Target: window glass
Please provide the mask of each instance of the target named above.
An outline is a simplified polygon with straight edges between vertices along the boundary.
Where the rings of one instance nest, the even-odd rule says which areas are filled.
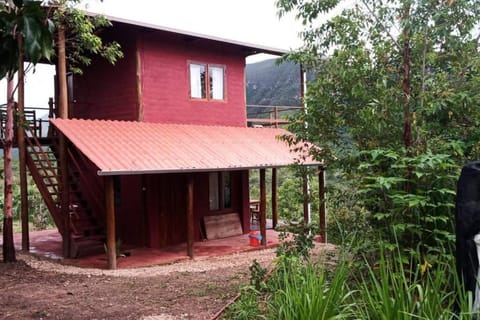
[[[230,172],[224,172],[222,175],[223,195],[223,207],[226,208],[231,208],[231,187],[230,176]]]
[[[224,71],[223,67],[217,67],[209,66],[210,96],[211,99],[219,100],[223,100],[224,98]]]
[[[191,98],[197,98],[206,99],[205,73],[206,65],[196,64],[190,64],[190,82]]]
[[[218,184],[219,180],[217,171],[212,173],[209,173],[209,209],[212,210],[219,210],[219,186]]]

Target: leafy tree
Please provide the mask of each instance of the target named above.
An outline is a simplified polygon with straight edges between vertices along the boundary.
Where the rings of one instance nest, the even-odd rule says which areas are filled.
[[[81,3],[81,0],[54,0],[49,3],[59,9],[52,12],[52,19],[57,26],[62,25],[66,30],[67,35],[66,40],[66,56],[69,70],[80,75],[82,72],[82,67],[90,65],[92,56],[96,55],[106,59],[109,63],[114,64],[119,59],[123,57],[120,45],[115,41],[105,43],[97,33],[98,30],[113,25],[105,16],[99,15],[88,16],[85,11],[77,9],[75,5]]]
[[[434,184],[435,176],[418,170],[435,158],[435,168],[454,162],[457,166],[466,160],[477,158],[479,154],[480,88],[480,76],[478,72],[480,66],[479,41],[480,1],[474,0],[465,1],[359,0],[322,23],[318,23],[321,14],[336,12],[343,2],[336,0],[327,1],[313,0],[277,0],[280,15],[294,11],[305,27],[302,36],[304,44],[301,49],[288,55],[287,58],[301,63],[307,68],[316,72],[316,79],[310,83],[306,97],[309,112],[299,116],[309,125],[293,124],[292,128],[300,138],[306,138],[322,146],[320,157],[328,160],[330,169],[339,168],[351,182],[362,183],[359,197],[363,199],[372,216],[372,223],[387,227],[384,236],[392,233],[391,223],[403,226],[404,236],[400,242],[409,247],[416,245],[426,231],[425,217],[431,218],[439,213],[430,206],[442,206],[440,216],[452,218],[452,210],[443,206],[444,201],[454,201],[450,191],[455,187],[455,174],[450,167],[439,174],[450,178],[440,186]],[[396,179],[385,196],[390,199],[380,209],[376,198],[379,194],[370,192],[373,184],[377,190],[381,187],[377,178],[368,182],[364,180],[366,165],[369,171],[379,177]],[[449,192],[435,194],[435,198],[442,194],[442,201],[412,206],[419,198],[410,202],[405,199],[425,195],[425,185],[429,185],[435,192],[447,188]],[[399,162],[375,161],[375,152],[394,156]],[[373,218],[379,212],[391,218],[380,221]],[[448,224],[442,224],[439,231],[452,231]]]
[[[53,24],[47,17],[39,1],[10,0],[0,2],[0,52],[0,78],[6,77],[8,81],[7,104],[7,126],[5,130],[6,134],[4,141],[5,159],[4,163],[5,181],[4,202],[3,257],[5,262],[16,261],[13,239],[13,179],[11,159],[11,152],[13,144],[13,113],[14,103],[13,76],[17,70],[20,74],[19,78],[21,91],[23,95],[23,63],[24,59],[36,64],[43,58],[49,59],[53,51]]]
[[[15,253],[13,241],[13,192],[13,178],[11,160],[11,151],[13,144],[13,116],[14,100],[13,77],[18,70],[19,90],[19,100],[23,100],[23,77],[24,73],[23,62],[27,61],[35,65],[42,59],[50,60],[55,48],[54,38],[55,34],[55,27],[66,28],[70,37],[67,41],[69,45],[68,57],[71,71],[81,73],[80,65],[88,65],[91,61],[89,55],[97,54],[105,58],[112,64],[123,55],[117,42],[104,44],[99,36],[94,33],[100,27],[110,26],[110,22],[102,16],[89,17],[83,12],[74,7],[80,0],[61,0],[47,1],[44,6],[43,1],[20,0],[1,0],[0,7],[0,79],[7,78],[9,83],[7,97],[7,121],[6,136],[4,140],[4,171],[5,177],[4,206],[3,251],[4,261],[15,261]]]

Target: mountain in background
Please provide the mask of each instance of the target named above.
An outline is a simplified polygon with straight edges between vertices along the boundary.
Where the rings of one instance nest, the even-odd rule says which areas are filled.
[[[284,62],[280,64],[276,64],[276,59],[271,59],[251,64],[247,64],[246,69],[246,87],[247,105],[293,106],[300,106],[300,66],[292,62]]]

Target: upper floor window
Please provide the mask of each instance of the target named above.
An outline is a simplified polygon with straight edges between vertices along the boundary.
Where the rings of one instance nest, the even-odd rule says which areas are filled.
[[[189,64],[190,82],[190,97],[195,99],[216,100],[224,100],[224,85],[225,69],[223,66],[194,63]]]

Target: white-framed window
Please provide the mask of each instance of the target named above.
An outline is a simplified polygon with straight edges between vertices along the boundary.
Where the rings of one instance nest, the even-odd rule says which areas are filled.
[[[231,208],[231,181],[230,172],[210,172],[209,175],[209,208],[211,211],[220,210]]]
[[[218,65],[212,65],[200,63],[189,63],[190,87],[190,96],[192,99],[215,100],[224,100],[225,96],[225,67]]]

